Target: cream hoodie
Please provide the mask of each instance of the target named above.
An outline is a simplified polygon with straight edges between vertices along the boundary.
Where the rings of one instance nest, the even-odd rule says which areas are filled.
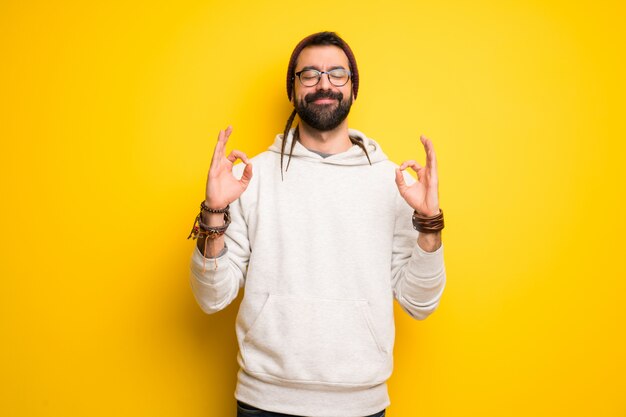
[[[354,146],[345,152],[324,158],[296,143],[289,169],[281,181],[280,154],[282,135],[278,135],[269,150],[253,158],[253,177],[248,188],[231,207],[232,223],[226,234],[227,251],[217,259],[217,268],[195,248],[191,264],[191,285],[198,303],[205,312],[213,313],[225,308],[237,295],[240,287],[246,287],[235,325],[239,347],[238,361],[240,368],[235,396],[239,400],[263,409],[302,416],[343,417],[371,415],[389,405],[386,382],[391,373],[394,338],[393,297],[413,318],[424,319],[437,308],[445,283],[443,248],[431,253],[424,252],[416,243],[417,235],[411,224],[412,210],[399,194],[394,181],[396,165],[389,161],[376,142],[351,128],[350,135],[360,138],[367,147],[372,166],[359,147]],[[242,175],[242,164],[235,167],[236,175]],[[291,132],[285,149],[290,148]],[[407,182],[414,180],[406,173]]]

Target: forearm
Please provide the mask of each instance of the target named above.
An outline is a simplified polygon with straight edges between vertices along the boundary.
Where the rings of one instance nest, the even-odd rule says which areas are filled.
[[[192,255],[190,269],[191,269],[190,280],[193,294],[198,304],[204,312],[211,314],[221,310],[228,306],[237,295],[242,282],[242,276],[237,268],[233,268],[231,262],[219,262],[217,265],[203,257],[201,251],[195,250]]]
[[[247,235],[247,224],[243,219],[240,202],[235,200],[230,207],[230,221],[227,232],[228,236],[223,235],[213,239],[200,239],[193,251],[191,262],[191,284],[194,295],[202,310],[208,313],[213,313],[226,307],[237,296],[239,289],[243,286],[250,253],[250,244]],[[225,213],[212,213],[202,209],[201,216],[202,227],[214,229],[224,226],[225,220]],[[205,247],[206,241],[206,254],[204,253]]]
[[[416,233],[415,219],[409,227],[406,214],[400,214],[397,226],[396,239],[397,260],[394,261],[397,269],[393,270],[393,281],[394,295],[404,310],[417,319],[424,319],[434,311],[439,303],[445,283],[445,269],[443,257],[443,249],[441,230],[430,230],[432,225],[417,224],[423,231]]]
[[[395,295],[402,307],[406,311],[413,317],[417,319],[424,319],[436,309],[439,303],[445,284],[446,279],[443,258],[443,247],[441,246],[432,252],[428,252],[418,245],[413,250],[412,255],[395,284],[394,289]]]
[[[225,246],[223,234],[213,239],[209,239],[203,236],[199,236],[197,240],[197,246],[199,251],[207,258],[214,258],[222,252]],[[219,227],[224,225],[224,214],[220,213],[210,213],[203,210],[201,213],[203,223],[211,227]]]
[[[431,233],[420,233],[418,237],[417,242],[420,248],[426,252],[433,252],[440,248],[442,244],[441,231],[437,232]]]

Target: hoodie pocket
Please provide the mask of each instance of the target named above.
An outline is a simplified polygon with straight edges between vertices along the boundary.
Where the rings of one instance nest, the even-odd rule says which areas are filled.
[[[366,299],[345,300],[269,295],[258,317],[244,338],[242,345],[242,354],[246,371],[255,374],[260,378],[308,384],[320,384],[353,386],[372,385],[386,381],[391,371],[391,357],[383,349],[373,329],[371,315]]]

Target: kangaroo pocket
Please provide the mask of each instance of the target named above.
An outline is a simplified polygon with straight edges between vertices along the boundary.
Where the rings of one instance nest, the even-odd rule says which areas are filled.
[[[383,382],[387,379],[391,371],[391,358],[382,348],[373,329],[367,300],[341,300],[269,295],[258,317],[244,338],[242,345],[242,354],[246,371],[262,379],[279,380],[309,384],[320,384],[354,386],[371,385]]]

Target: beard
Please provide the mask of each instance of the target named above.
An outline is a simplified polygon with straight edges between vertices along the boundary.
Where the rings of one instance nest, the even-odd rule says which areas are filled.
[[[317,130],[322,131],[329,131],[335,129],[345,120],[349,113],[352,102],[352,93],[351,91],[349,99],[344,101],[342,93],[325,90],[321,90],[314,93],[307,94],[303,99],[295,102],[295,109],[301,120],[308,125]],[[321,98],[325,98],[336,99],[338,102],[337,107],[333,104],[315,104],[314,101]]]

